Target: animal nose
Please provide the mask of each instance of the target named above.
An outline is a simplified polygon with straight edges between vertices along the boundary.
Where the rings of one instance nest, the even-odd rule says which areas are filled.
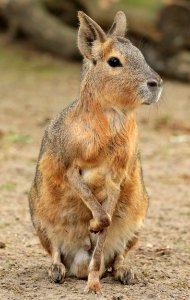
[[[153,89],[154,89],[158,88],[162,86],[162,79],[157,79],[159,80],[155,79],[149,79],[147,82],[147,84],[148,88]]]

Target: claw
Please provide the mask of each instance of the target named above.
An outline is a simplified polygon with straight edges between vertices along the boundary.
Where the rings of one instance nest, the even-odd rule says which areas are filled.
[[[129,285],[133,283],[134,279],[134,274],[132,270],[131,269],[127,269],[123,267],[121,268],[119,268],[115,273],[115,279],[120,281],[121,283],[125,285]]]
[[[61,264],[52,264],[52,265],[49,270],[49,276],[52,281],[56,283],[62,283],[64,279],[65,275],[65,269],[64,265],[60,263]]]

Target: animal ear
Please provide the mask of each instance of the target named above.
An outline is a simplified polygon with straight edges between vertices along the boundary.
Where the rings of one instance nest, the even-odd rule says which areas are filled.
[[[119,36],[124,37],[127,29],[127,21],[125,13],[122,11],[118,11],[115,16],[114,21],[111,27],[108,32],[109,35]]]
[[[78,11],[78,16],[80,24],[78,35],[78,47],[82,55],[90,59],[92,58],[92,51],[93,43],[96,41],[100,41],[98,42],[103,43],[106,39],[106,35],[100,26],[82,11]]]

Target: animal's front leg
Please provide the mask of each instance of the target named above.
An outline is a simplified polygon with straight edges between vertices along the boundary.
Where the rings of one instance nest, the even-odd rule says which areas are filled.
[[[90,231],[95,232],[101,231],[104,228],[110,225],[110,219],[108,215],[102,207],[101,205],[91,191],[89,187],[85,184],[80,175],[79,170],[79,169],[75,167],[68,169],[67,176],[69,181],[71,185],[80,196],[86,205],[90,210],[92,212],[93,218],[90,222]]]
[[[111,176],[108,176],[106,179],[106,187],[107,197],[103,203],[103,205],[102,206],[110,218],[110,220],[112,219],[114,211],[120,195],[120,184],[114,182]]]
[[[97,293],[101,291],[100,278],[100,274],[101,266],[103,258],[103,250],[107,234],[107,228],[104,229],[104,230],[98,233],[98,239],[92,257],[89,268],[89,272],[87,285],[85,290],[89,292],[91,291]],[[112,219],[113,213],[120,194],[120,188],[115,184],[111,181],[111,183],[107,178],[107,199],[104,201],[103,206],[108,215],[109,215],[110,219]]]
[[[98,233],[98,238],[91,260],[89,267],[89,272],[87,285],[85,289],[86,292],[92,292],[97,293],[101,292],[100,277],[100,272],[103,256],[103,249],[107,234],[107,228],[104,229],[104,230]]]

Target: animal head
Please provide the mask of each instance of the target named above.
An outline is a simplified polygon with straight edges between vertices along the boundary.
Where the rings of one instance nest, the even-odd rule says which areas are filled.
[[[162,81],[158,74],[151,69],[139,49],[134,46],[125,36],[127,25],[126,15],[120,10],[116,15],[113,23],[107,35],[98,24],[83,12],[79,12],[78,16],[79,16],[80,25],[78,35],[78,46],[81,53],[84,57],[84,62],[82,84],[81,89],[88,86],[88,89],[91,89],[90,93],[94,95],[102,103],[100,104],[106,107],[125,107],[132,110],[141,104],[150,104],[158,101],[162,90]]]

